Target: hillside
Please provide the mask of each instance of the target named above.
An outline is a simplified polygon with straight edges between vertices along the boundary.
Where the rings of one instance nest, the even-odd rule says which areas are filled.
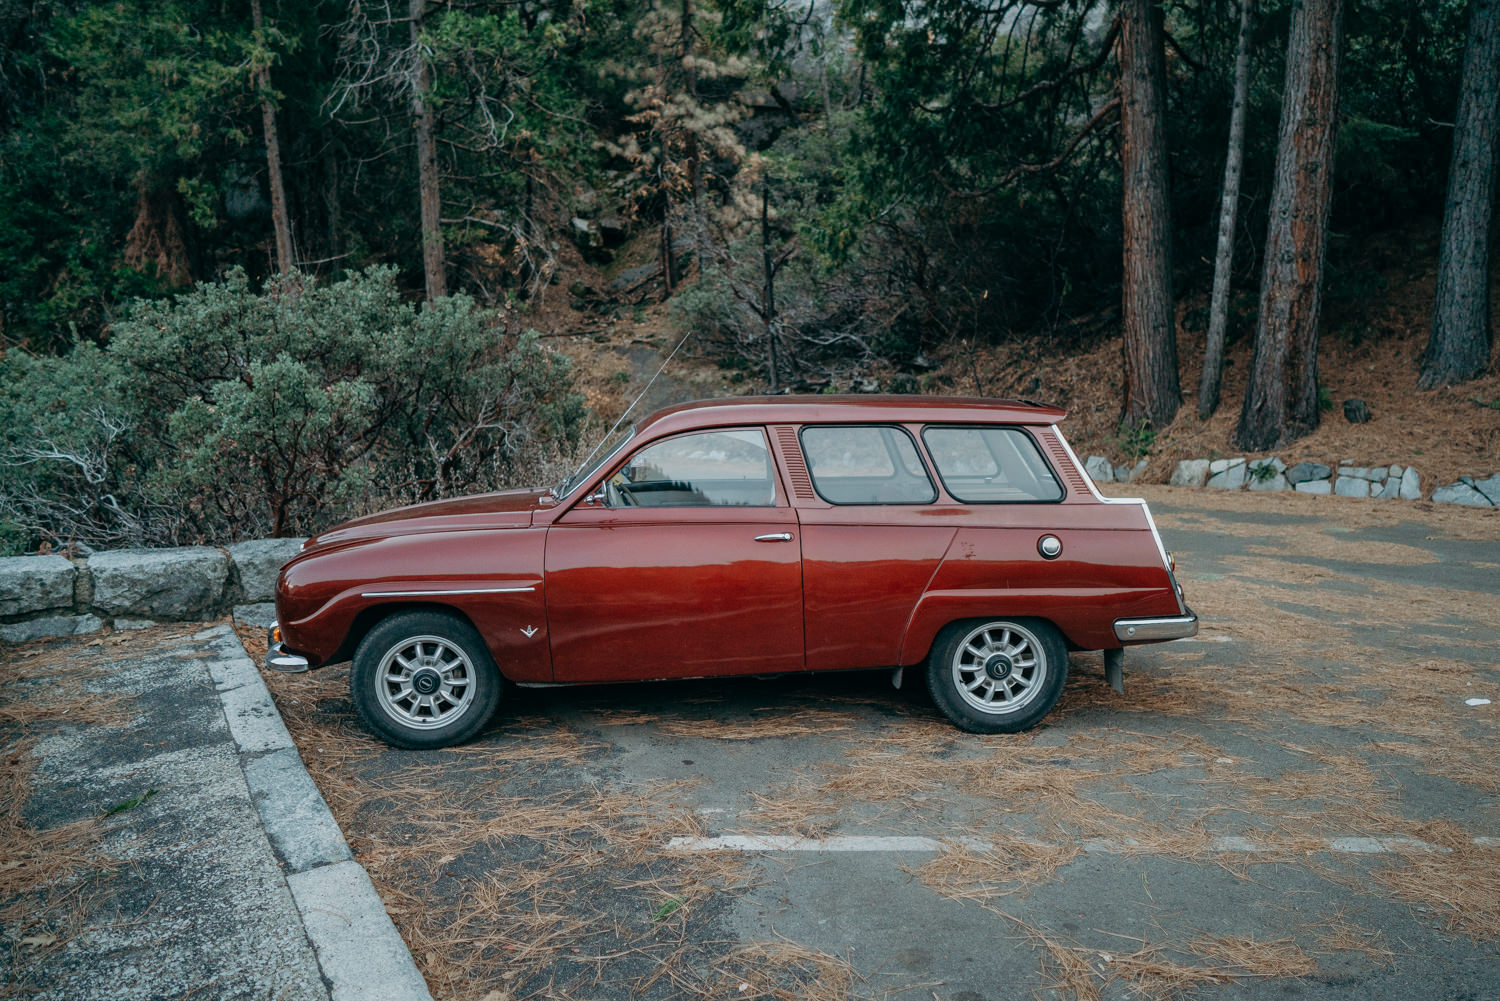
[[[1290,464],[1303,460],[1415,466],[1422,474],[1424,491],[1466,475],[1500,472],[1500,373],[1456,387],[1429,392],[1416,389],[1417,362],[1426,344],[1435,272],[1436,225],[1413,226],[1369,246],[1348,270],[1362,295],[1332,293],[1327,304],[1318,366],[1329,406],[1316,432],[1275,453]],[[1118,327],[1105,327],[1088,336],[1021,336],[992,347],[950,341],[934,352],[935,369],[920,376],[920,388],[933,393],[1025,398],[1064,406],[1071,412],[1063,427],[1079,455],[1100,454],[1122,464],[1142,445],[1149,460],[1145,482],[1165,482],[1179,459],[1244,455],[1230,443],[1242,401],[1253,336],[1254,296],[1240,290],[1241,314],[1232,326],[1220,409],[1207,421],[1197,419],[1196,394],[1201,371],[1207,291],[1200,288],[1178,304],[1180,376],[1185,402],[1174,421],[1148,441],[1126,442],[1117,431],[1123,390]],[[529,319],[551,335],[549,342],[575,360],[582,388],[596,412],[612,421],[642,388],[681,335],[660,303],[641,306],[603,302],[584,310],[574,309],[556,289]],[[638,408],[638,413],[679,400],[756,392],[764,387],[695,353],[691,339]],[[873,383],[889,390],[896,372],[878,367],[869,376],[835,388],[856,391]],[[1350,424],[1342,414],[1343,400],[1363,399],[1373,416],[1367,424]],[[576,260],[573,275],[587,274],[587,266]],[[1491,296],[1500,301],[1500,280]]]

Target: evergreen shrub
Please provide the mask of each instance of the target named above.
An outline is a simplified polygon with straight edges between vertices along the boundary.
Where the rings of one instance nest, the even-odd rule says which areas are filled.
[[[83,343],[61,358],[39,358],[12,350],[0,366],[0,549],[28,552],[43,544],[81,549],[211,542],[309,533],[355,514],[397,504],[511,485],[575,445],[586,415],[582,396],[574,392],[568,359],[543,347],[534,331],[514,332],[467,296],[456,295],[417,307],[400,300],[393,268],[376,267],[331,284],[292,274],[255,293],[241,270],[172,299],[136,302],[111,328],[105,348]]]

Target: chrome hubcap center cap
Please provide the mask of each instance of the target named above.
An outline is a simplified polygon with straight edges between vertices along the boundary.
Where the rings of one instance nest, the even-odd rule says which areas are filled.
[[[424,667],[420,669],[412,676],[412,689],[422,695],[429,695],[437,691],[441,685],[441,675],[433,669]]]
[[[1005,679],[1011,674],[1014,665],[1011,659],[1003,654],[995,654],[986,661],[984,667],[985,674],[991,679],[996,681]]]

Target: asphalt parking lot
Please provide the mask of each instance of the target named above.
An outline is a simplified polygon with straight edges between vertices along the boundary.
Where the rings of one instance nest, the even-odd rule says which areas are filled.
[[[1500,520],[1494,513],[1293,496],[1224,498],[1164,489],[1147,491],[1204,632],[1195,640],[1129,651],[1124,697],[1107,690],[1098,654],[1074,655],[1062,705],[1038,730],[1016,737],[974,737],[950,728],[912,685],[895,692],[884,674],[512,692],[491,730],[465,748],[423,753],[387,749],[357,727],[341,666],[270,683],[283,717],[359,861],[367,868],[436,998],[774,998],[1258,997],[1479,999],[1500,997],[1500,774],[1494,763],[1500,683]]]

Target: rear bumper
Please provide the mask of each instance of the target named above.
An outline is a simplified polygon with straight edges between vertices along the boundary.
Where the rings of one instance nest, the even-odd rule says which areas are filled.
[[[1189,609],[1185,615],[1166,617],[1118,619],[1114,623],[1114,632],[1117,639],[1123,643],[1136,643],[1166,641],[1194,636],[1198,633],[1198,617]]]
[[[308,671],[310,667],[310,661],[305,657],[288,651],[282,643],[279,623],[273,623],[268,631],[268,644],[265,665],[268,669],[284,673],[300,673]]]

